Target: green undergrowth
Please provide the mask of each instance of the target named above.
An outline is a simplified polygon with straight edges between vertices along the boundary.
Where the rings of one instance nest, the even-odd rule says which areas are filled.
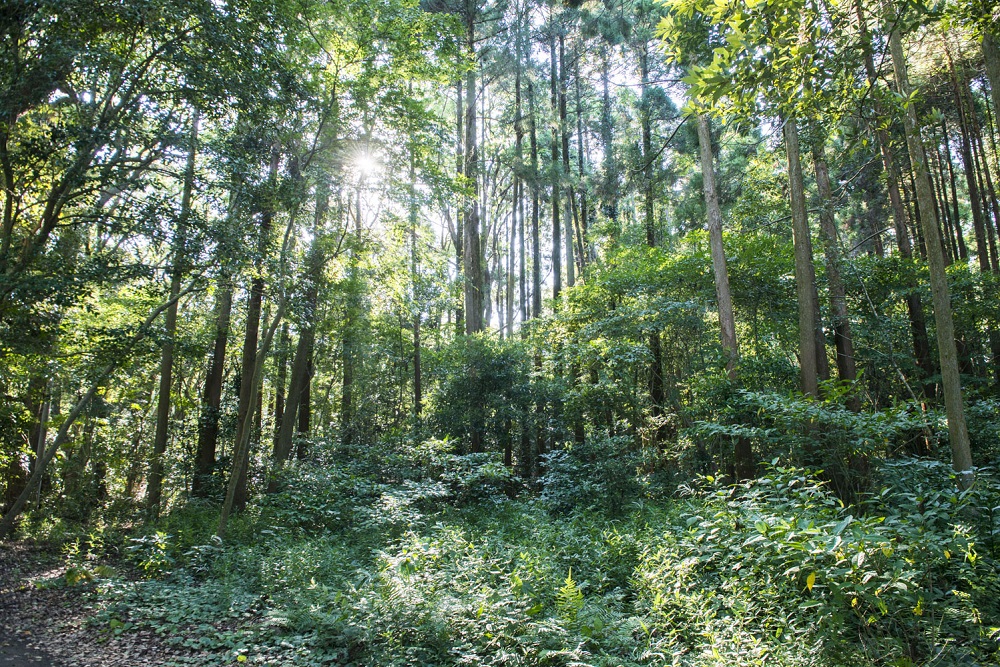
[[[444,460],[434,474],[386,482],[336,464],[296,468],[285,479],[285,490],[256,509],[237,516],[225,543],[209,539],[215,508],[192,503],[164,519],[157,532],[131,539],[126,555],[141,577],[98,579],[93,630],[114,635],[151,627],[171,643],[191,648],[191,664],[328,665],[830,665],[996,665],[1000,601],[996,517],[978,508],[1000,506],[996,483],[985,470],[975,490],[959,494],[944,464],[913,460],[888,465],[877,473],[887,484],[860,505],[845,508],[817,477],[802,471],[773,467],[752,484],[724,488],[708,477],[666,499],[638,501],[626,507],[572,504],[538,496],[507,497],[510,479],[490,461]]]

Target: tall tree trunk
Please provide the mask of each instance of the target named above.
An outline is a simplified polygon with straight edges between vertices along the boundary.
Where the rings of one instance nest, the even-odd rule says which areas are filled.
[[[639,57],[641,92],[639,116],[640,116],[643,166],[643,206],[644,224],[647,247],[656,248],[653,155],[648,90],[649,85],[648,42],[639,49]],[[659,445],[662,432],[662,420],[665,397],[662,350],[659,330],[650,333],[649,344],[651,356],[649,391],[653,417],[656,427],[655,444]]]
[[[842,263],[839,242],[839,237],[834,216],[829,173],[823,144],[819,141],[813,145],[813,153],[817,184],[821,202],[820,218],[830,296],[830,305],[833,318],[836,352],[836,362],[840,379],[853,384],[857,378],[855,355],[846,299],[846,292],[841,274]],[[854,411],[860,411],[860,404],[856,393],[852,393],[847,405]]]
[[[532,269],[531,314],[533,318],[539,318],[541,314],[541,256],[539,212],[539,178],[538,170],[539,166],[535,107],[533,89],[533,84],[529,79],[528,86],[529,114],[529,134],[531,165],[531,173],[530,184],[532,201],[531,234]]]
[[[553,127],[550,139],[550,147],[551,159],[550,164],[551,176],[552,234],[552,259],[554,308],[558,310],[562,284],[562,228],[560,218],[560,205],[562,180],[561,175],[561,166],[559,152],[559,132]],[[554,17],[550,8],[549,39],[550,61],[550,106],[552,117],[557,120],[559,103],[558,86],[558,67],[556,51],[556,29]]]
[[[192,494],[198,498],[207,495],[209,482],[215,468],[226,351],[230,324],[233,293],[233,285],[231,276],[223,275],[219,280],[216,294],[215,315],[215,335],[213,349],[203,388],[201,412],[199,419],[194,476],[192,482]]]
[[[731,381],[736,379],[736,370],[739,359],[739,349],[726,259],[723,242],[722,225],[722,215],[715,180],[711,132],[709,118],[704,114],[697,114],[697,125],[701,171],[703,178],[703,191],[705,197],[710,246],[719,317],[721,345],[726,356],[726,370]],[[734,446],[735,472],[738,479],[750,479],[754,473],[755,463],[750,439],[743,437],[737,437]]]
[[[456,335],[461,335],[465,333],[464,305],[465,294],[463,265],[464,261],[464,224],[463,207],[459,206],[456,210],[456,214],[454,240],[457,284],[461,286],[462,294],[456,307],[455,328]],[[459,176],[463,176],[465,171],[464,140],[464,102],[463,83],[460,75],[456,84],[456,172]]]
[[[618,179],[617,166],[613,149],[613,121],[610,88],[610,47],[605,44],[602,48],[602,101],[601,132],[603,151],[602,206],[605,214],[613,224],[613,237],[617,238],[618,203],[617,198],[617,183]]]
[[[181,206],[175,234],[169,296],[173,301],[165,316],[165,338],[161,348],[160,382],[156,416],[156,424],[146,498],[147,512],[153,518],[159,516],[164,472],[164,458],[167,447],[170,416],[173,357],[177,323],[177,300],[186,266],[186,240],[188,221],[190,215],[193,190],[199,119],[199,112],[195,110],[191,123],[187,161],[183,184]]]
[[[422,306],[419,291],[418,211],[419,207],[416,194],[415,158],[411,149],[409,169],[409,213],[411,257],[411,287],[414,306],[413,330],[413,412],[416,419],[421,417],[423,400],[422,395],[421,356],[421,326]]]
[[[922,152],[920,130],[914,105],[906,105],[904,120],[904,131],[916,182],[917,196],[921,204],[923,233],[926,244],[937,335],[942,380],[954,469],[959,474],[959,486],[967,489],[974,480],[970,444],[965,417],[949,291],[942,250],[936,222],[933,218],[931,199],[932,195],[927,170],[926,159]],[[891,58],[898,91],[906,99],[910,99],[912,93],[907,73],[905,58],[898,26],[889,35]],[[889,24],[896,24],[894,17],[890,17]]]
[[[575,201],[573,190],[568,181],[571,172],[569,142],[569,134],[567,124],[567,87],[568,73],[565,61],[564,35],[560,32],[558,40],[559,49],[559,88],[558,92],[559,132],[561,140],[562,172],[566,179],[565,186],[567,201],[570,205],[570,213],[565,216],[566,227],[565,231],[566,275],[567,287],[573,287],[575,283],[574,233]]]
[[[318,298],[325,262],[323,250],[323,222],[329,209],[330,183],[324,177],[316,187],[316,206],[312,233],[313,237],[307,259],[304,279],[305,289],[299,324],[300,331],[292,366],[285,417],[281,422],[274,450],[273,473],[277,474],[292,453],[293,435],[296,429],[296,415],[308,415],[308,389],[310,382],[311,359],[315,338]],[[276,489],[274,475],[267,490],[272,491]],[[305,427],[308,432],[308,416]]]
[[[889,132],[881,123],[875,123],[877,140],[887,178],[888,192],[892,210],[898,250],[903,257],[909,260],[912,256],[912,246],[908,229],[907,213],[901,192],[901,179],[899,168],[893,155]],[[914,357],[923,379],[933,375],[934,371],[922,302],[915,290],[911,289],[906,297],[907,310],[913,344]],[[879,82],[874,62],[872,44],[865,17],[862,10],[862,0],[855,0],[855,7],[861,29],[863,58],[869,86],[874,86]],[[875,113],[878,118],[885,117],[885,112],[876,95],[875,99]],[[933,385],[925,382],[923,391],[929,395],[933,395]],[[908,286],[915,288],[915,283]]]
[[[784,124],[784,134],[788,166],[790,197],[793,227],[795,270],[799,318],[799,349],[802,393],[818,398],[818,352],[816,343],[817,317],[817,304],[815,300],[815,273],[812,258],[812,247],[807,215],[800,155],[798,130],[795,120],[788,118]]]
[[[291,344],[288,323],[284,322],[282,326],[278,342],[277,367],[277,377],[275,383],[274,411],[273,420],[274,424],[273,445],[273,456],[277,457],[279,435],[282,423],[284,419],[286,386],[288,379],[287,375]],[[294,413],[289,418],[294,420]]]
[[[975,112],[974,102],[970,91],[966,91],[969,95],[969,103],[972,132],[972,147],[973,155],[979,177],[979,186],[982,199],[982,204],[992,266],[995,272],[1000,272],[1000,262],[996,241],[996,233],[1000,228],[1000,209],[990,170],[980,127]],[[991,225],[991,216],[993,221]]]
[[[516,215],[518,244],[517,248],[518,258],[519,311],[522,335],[527,334],[523,326],[530,316],[530,308],[528,300],[528,292],[526,262],[525,216],[524,203],[525,196],[524,191],[526,180],[523,150],[524,126],[522,103],[522,85],[523,53],[522,46],[524,18],[519,8],[515,38],[515,111],[514,120],[515,142],[515,177],[514,181],[515,191],[513,206],[513,211]],[[521,433],[527,433],[523,427]]]
[[[575,48],[575,94],[577,137],[577,160],[580,194],[580,225],[577,230],[579,237],[578,241],[581,263],[581,272],[593,259],[593,248],[589,238],[589,212],[585,168],[585,155],[587,148],[583,126],[584,111],[582,103],[580,63],[581,57],[579,50]]]
[[[989,81],[994,110],[994,117],[1000,124],[1000,33],[995,30],[985,30],[982,39],[982,51],[984,59],[986,75]]]
[[[952,213],[953,217],[956,222],[955,226],[958,255],[963,261],[967,262],[969,258],[967,245],[966,245],[962,223],[962,219],[959,212],[959,208],[957,190],[957,181],[951,151],[950,140],[946,121],[942,119],[942,135],[943,133],[945,155],[948,169],[952,204]]]
[[[973,157],[970,139],[971,129],[967,116],[964,97],[950,53],[950,49],[946,47],[955,103],[959,114],[961,147],[962,157],[969,195],[969,203],[972,213],[978,260],[981,271],[988,272],[992,269],[983,218],[982,201],[976,176],[976,169]],[[925,204],[920,201],[921,211]],[[929,194],[933,195],[933,185]]]
[[[714,165],[714,158],[709,120],[706,114],[697,115],[701,170],[703,177],[703,188],[706,204],[711,255],[719,315],[720,333],[720,341],[726,356],[726,368],[731,378],[735,378],[735,371],[739,358],[739,350],[735,327],[735,321],[722,233],[722,214],[715,182]]]
[[[465,147],[465,176],[473,191],[465,202],[464,281],[466,333],[472,334],[483,330],[483,292],[484,280],[482,262],[483,253],[480,237],[479,200],[479,163],[477,131],[477,90],[476,67],[472,66],[466,72]],[[466,47],[471,58],[475,61],[476,57],[475,42],[476,0],[466,0]]]
[[[939,216],[944,232],[945,245],[954,262],[959,258],[956,230],[957,222],[953,220],[948,194],[947,179],[944,168],[944,160],[937,137],[932,135],[934,149],[931,160],[937,165],[936,192],[936,197],[940,203],[938,209]]]
[[[264,285],[263,268],[269,242],[274,212],[272,204],[267,204],[262,212],[258,240],[257,256],[248,300],[241,368],[241,376],[232,472],[227,497],[232,496],[232,509],[238,511],[245,507],[247,499],[247,478],[250,456],[249,435],[257,388],[254,377],[258,375],[256,366]],[[279,152],[276,144],[271,151],[268,181],[272,189],[276,185],[279,160]]]

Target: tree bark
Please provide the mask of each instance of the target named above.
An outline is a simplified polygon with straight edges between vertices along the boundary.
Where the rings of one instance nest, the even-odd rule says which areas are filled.
[[[483,330],[483,290],[484,282],[480,233],[479,198],[479,163],[477,131],[477,92],[476,67],[472,65],[466,73],[465,158],[465,178],[472,191],[471,196],[466,198],[465,211],[464,267],[465,271],[464,285],[466,329],[467,334],[476,333]],[[476,0],[466,0],[466,33],[468,53],[475,63],[477,57],[475,43]]]
[[[160,381],[156,417],[156,424],[146,498],[147,513],[154,519],[159,516],[164,472],[164,458],[167,447],[170,416],[173,358],[176,333],[178,304],[176,298],[180,291],[182,278],[186,270],[186,235],[193,191],[199,120],[199,112],[195,110],[191,122],[187,160],[183,184],[181,206],[175,234],[170,285],[170,296],[173,302],[165,314],[165,338],[161,348]]]
[[[739,349],[735,326],[735,321],[722,233],[722,215],[715,181],[713,152],[709,119],[705,114],[698,114],[697,119],[701,170],[703,177],[703,189],[706,203],[710,248],[719,315],[721,345],[726,355],[726,370],[732,380],[735,376],[735,371],[739,358]]]
[[[959,212],[959,208],[957,190],[957,181],[951,151],[950,140],[946,121],[942,120],[942,131],[944,142],[945,155],[948,169],[952,204],[952,214],[956,222],[955,226],[958,255],[962,260],[967,262],[969,258],[967,245],[965,241],[962,223],[962,219]]]
[[[263,268],[274,214],[273,205],[267,204],[262,213],[258,239],[257,256],[254,263],[254,272],[248,301],[241,369],[241,377],[233,461],[233,474],[226,497],[232,495],[232,509],[239,511],[244,508],[247,500],[247,474],[249,466],[250,446],[241,446],[244,441],[249,442],[249,433],[257,388],[255,378],[258,374],[256,366],[264,285]],[[279,152],[276,144],[271,151],[268,181],[272,188],[276,185],[279,160]]]
[[[954,469],[958,474],[960,488],[968,488],[974,481],[970,444],[965,417],[949,291],[942,250],[936,222],[933,218],[932,195],[920,137],[920,130],[914,105],[907,104],[904,119],[904,131],[916,183],[916,189],[922,213],[921,221],[925,239],[937,333],[941,373]],[[890,53],[898,91],[906,100],[911,98],[911,91],[901,39],[895,17],[889,16],[893,29],[889,35]]]
[[[994,111],[994,117],[1000,123],[1000,37],[996,31],[985,30],[982,40],[982,51],[984,59],[986,75],[989,81]]]
[[[797,126],[794,119],[785,119],[784,134],[788,165],[791,209],[792,214],[796,281],[799,318],[799,334],[800,378],[802,392],[809,396],[818,397],[818,352],[816,342],[817,305],[815,299],[815,273],[812,258],[812,248],[806,208]]]
[[[529,80],[528,84],[529,118],[529,133],[531,168],[530,184],[532,201],[531,232],[531,246],[532,260],[531,279],[532,283],[531,298],[531,316],[538,319],[541,315],[541,248],[540,241],[538,169],[539,165],[535,108],[533,90],[533,83]]]
[[[232,278],[224,274],[219,280],[216,299],[215,326],[215,339],[203,390],[201,411],[199,421],[194,476],[192,482],[192,494],[197,497],[204,497],[215,466],[225,362],[226,350],[230,325],[233,291]]]
[[[559,134],[558,130],[554,127],[551,133],[550,142],[550,151],[552,223],[552,252],[553,294],[554,308],[558,310],[562,284],[562,228],[560,218],[560,205],[562,178],[561,173]],[[550,108],[553,118],[558,118],[558,68],[556,50],[556,30],[555,21],[550,9],[550,22],[549,26],[550,34],[549,44],[550,54]]]
[[[818,189],[821,202],[820,218],[821,228],[821,237],[824,247],[830,296],[830,306],[833,319],[838,375],[841,380],[850,383],[856,382],[857,376],[855,355],[846,298],[846,292],[841,274],[842,261],[839,244],[839,237],[834,216],[829,172],[825,157],[824,145],[818,141],[813,147],[813,155]],[[856,393],[852,392],[847,405],[854,411],[860,411],[860,404]]]

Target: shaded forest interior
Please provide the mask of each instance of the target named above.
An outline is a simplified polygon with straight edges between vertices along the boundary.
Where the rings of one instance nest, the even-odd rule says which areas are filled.
[[[1000,7],[994,2],[647,0],[50,0],[13,0],[0,9],[0,538],[61,552],[64,573],[42,585],[78,587],[97,637],[152,630],[189,652],[189,664],[362,665],[986,665],[1000,661],[1000,150]]]

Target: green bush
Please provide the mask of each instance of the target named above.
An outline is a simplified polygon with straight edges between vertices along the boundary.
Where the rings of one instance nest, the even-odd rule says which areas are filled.
[[[666,655],[684,656],[680,664],[757,664],[768,657],[786,665],[907,664],[967,664],[995,658],[998,586],[996,564],[977,549],[978,535],[962,520],[969,497],[949,490],[947,477],[912,507],[899,501],[912,496],[901,489],[886,488],[877,503],[890,512],[853,515],[815,478],[797,470],[776,468],[757,481],[737,488],[708,487],[693,494],[683,523],[664,534],[660,544],[649,549],[635,576],[641,605],[647,608],[653,646]]]

